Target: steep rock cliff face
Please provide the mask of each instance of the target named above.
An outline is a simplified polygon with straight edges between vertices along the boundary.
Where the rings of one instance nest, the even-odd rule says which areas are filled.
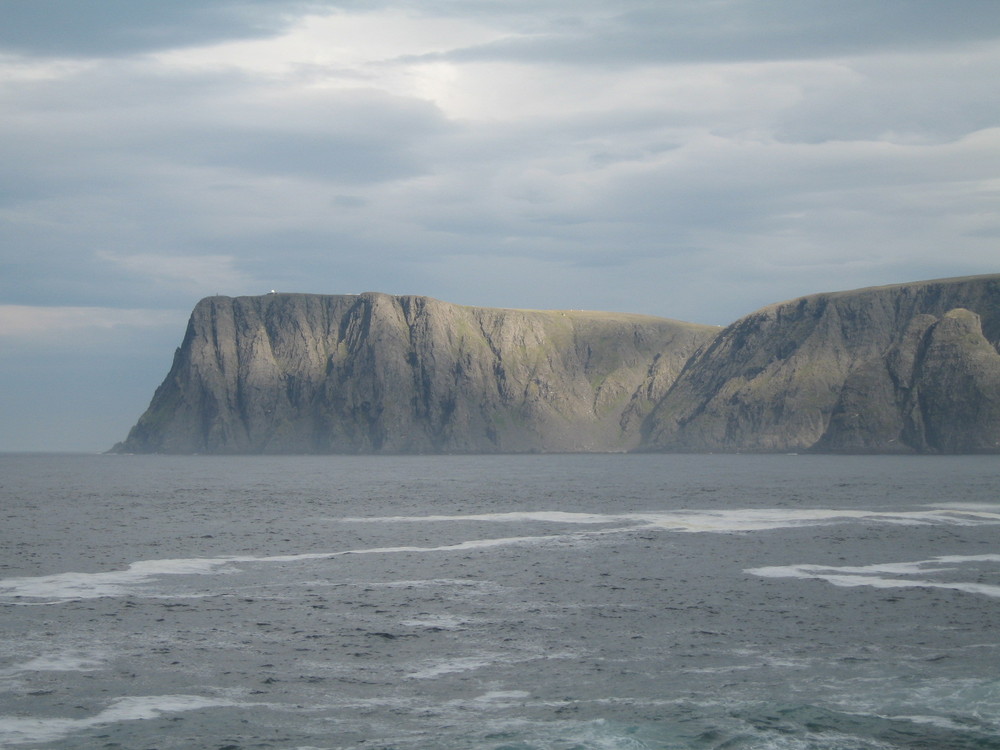
[[[257,297],[210,297],[197,304],[172,368],[144,414],[117,451],[183,453],[271,453],[617,451],[637,447],[642,420],[694,351],[718,331],[714,328],[644,316],[572,311],[540,312],[463,307],[423,297],[401,297],[370,293],[346,296],[274,294]]]
[[[924,282],[809,296],[764,308],[722,329],[642,316],[572,311],[520,311],[456,306],[423,297],[289,295],[206,299],[197,305],[171,371],[136,426],[115,450],[127,452],[270,453],[612,451],[783,451],[968,453],[1000,451],[1000,275]]]
[[[848,378],[831,416],[829,426],[815,448],[824,451],[855,451],[965,453],[1000,452],[1000,354],[984,335],[980,316],[964,308],[954,308],[939,319],[924,314],[914,319],[902,340],[891,347],[885,357],[870,361]]]
[[[1000,444],[1000,275],[925,282],[810,296],[765,308],[732,324],[693,357],[643,425],[644,450],[715,451],[966,452],[999,452]]]

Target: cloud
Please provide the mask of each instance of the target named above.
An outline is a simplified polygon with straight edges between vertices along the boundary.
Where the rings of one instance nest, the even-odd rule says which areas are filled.
[[[480,60],[632,67],[636,65],[833,58],[891,51],[935,50],[969,42],[985,42],[995,38],[1000,27],[1000,7],[977,0],[961,0],[945,5],[928,0],[884,0],[875,4],[864,0],[844,0],[833,7],[820,0],[773,0],[765,4],[751,0],[683,0],[667,3],[590,3],[574,14],[559,13],[559,4],[549,5],[543,26],[523,15],[518,24],[526,33],[512,34],[501,40],[450,51],[444,57],[455,60]],[[449,12],[447,3],[439,12]]]
[[[274,35],[284,29],[302,11],[329,3],[282,0],[173,0],[169,2],[136,2],[132,0],[102,0],[98,3],[61,0],[0,0],[0,9],[4,22],[0,27],[0,49],[7,49],[31,55],[67,57],[121,55],[159,49],[199,45],[226,39],[239,39]]]
[[[171,256],[151,254],[119,254],[101,250],[97,256],[139,278],[177,286],[188,292],[202,294],[214,294],[221,290],[246,288],[254,283],[250,276],[237,268],[237,260],[233,256],[214,255]]]
[[[0,360],[0,451],[102,451],[120,439],[141,413],[154,390],[170,366],[170,359],[183,334],[188,310],[162,310],[89,307],[47,307],[35,305],[0,305],[0,347],[4,355]]]
[[[356,86],[364,86],[386,72],[381,66],[408,65],[405,58],[438,54],[503,38],[506,32],[466,11],[455,15],[428,13],[421,7],[381,7],[376,3],[364,3],[359,13],[316,6],[314,12],[301,15],[276,37],[241,40],[221,40],[195,49],[164,50],[153,56],[163,64],[185,70],[202,70],[222,67],[250,71],[254,74],[272,77],[293,75],[306,77],[317,83],[333,80]]]
[[[444,132],[447,128],[436,109],[418,101],[369,92],[348,92],[331,93],[318,102],[307,98],[284,97],[284,116],[276,115],[272,108],[248,104],[229,114],[230,122],[204,122],[175,130],[160,152],[176,161],[227,168],[250,174],[295,175],[348,185],[382,182],[410,177],[426,171],[429,167],[421,158],[415,143]]]
[[[105,332],[121,329],[142,329],[166,327],[176,327],[178,322],[178,311],[87,307],[52,307],[0,304],[0,338],[10,341],[19,339],[37,343],[39,339],[55,337],[72,339],[87,331]]]
[[[467,304],[629,310],[709,323],[725,323],[764,304],[810,292],[996,271],[998,132],[994,84],[1000,73],[1000,4],[977,0],[845,0],[833,4],[816,0],[621,0],[179,0],[161,3],[126,0],[0,0],[0,162],[0,303],[20,312],[18,352],[35,340],[65,352],[75,337],[92,343],[91,371],[117,357],[123,378],[143,341],[142,382],[156,386],[163,364],[151,347],[171,352],[182,332],[126,324],[152,309],[185,311],[206,294],[255,294],[266,290],[419,293]],[[17,382],[34,383],[50,360],[40,355]],[[18,367],[8,334],[4,351],[9,367]]]
[[[983,50],[879,58],[673,63],[636,57],[626,70],[560,62],[428,60],[429,53],[494,37],[533,33],[525,17],[491,6],[456,20],[449,5],[307,15],[273,38],[221,43],[121,62],[37,63],[36,78],[24,74],[5,88],[19,115],[3,125],[7,172],[5,245],[43,244],[47,251],[18,263],[49,284],[49,302],[69,292],[80,302],[97,304],[112,286],[123,305],[151,295],[165,305],[179,293],[215,293],[350,276],[349,287],[381,288],[389,277],[411,278],[415,290],[450,296],[439,279],[421,272],[465,258],[543,259],[551,270],[658,262],[665,267],[705,261],[705,268],[770,267],[763,259],[796,256],[796,269],[847,251],[845,237],[863,245],[865,222],[878,238],[881,252],[921,257],[940,230],[915,234],[902,218],[915,186],[937,183],[938,210],[919,197],[911,211],[925,224],[946,209],[961,213],[960,195],[978,195],[992,163],[989,150],[948,147],[992,121],[982,99],[998,56]],[[589,4],[568,24],[564,7],[544,5],[536,25],[604,34],[597,20],[613,14],[615,29],[674,28],[664,21],[640,23],[617,6]],[[709,34],[721,5],[677,5],[669,8]],[[953,105],[940,110],[926,105],[926,70]],[[990,232],[988,217],[967,212],[967,237]],[[85,282],[87,258],[102,260],[101,275]],[[755,21],[733,17],[742,34],[751,34]],[[664,314],[698,316],[700,311],[665,309]],[[52,284],[61,267],[71,270],[64,282]],[[509,282],[508,292],[520,295],[524,286]]]

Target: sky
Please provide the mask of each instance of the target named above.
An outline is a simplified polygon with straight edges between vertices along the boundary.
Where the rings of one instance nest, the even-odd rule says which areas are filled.
[[[934,278],[1000,272],[1000,3],[990,0],[273,0],[0,0],[0,451],[104,451],[126,435],[167,373],[194,304],[203,296],[289,292],[419,294],[466,305],[635,312],[722,326],[767,304],[807,294]]]

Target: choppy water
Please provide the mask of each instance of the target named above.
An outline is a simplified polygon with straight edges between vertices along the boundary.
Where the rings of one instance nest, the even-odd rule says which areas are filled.
[[[0,455],[0,748],[255,748],[728,749],[1000,748],[1000,461],[990,457],[665,456],[323,457],[248,458]]]

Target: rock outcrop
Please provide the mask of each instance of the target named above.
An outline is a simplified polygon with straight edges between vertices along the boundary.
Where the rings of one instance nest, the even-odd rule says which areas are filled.
[[[418,453],[671,451],[766,452],[1000,453],[1000,279],[1000,275],[931,281],[815,295],[765,307],[723,329],[645,316],[573,311],[525,311],[456,306],[428,298],[377,294],[335,296],[288,294],[206,299],[197,304],[169,375],[126,440],[113,449],[120,452],[215,453]]]
[[[646,316],[575,311],[521,311],[457,306],[428,298],[367,293],[339,296],[293,294],[208,298],[197,304],[171,370],[143,416],[115,451],[182,453],[361,453],[626,451],[637,447],[642,421],[695,350],[719,329]]]
[[[924,282],[810,296],[764,308],[730,325],[710,344],[695,355],[644,423],[644,451],[790,451],[932,453],[1000,452],[1000,275]]]

